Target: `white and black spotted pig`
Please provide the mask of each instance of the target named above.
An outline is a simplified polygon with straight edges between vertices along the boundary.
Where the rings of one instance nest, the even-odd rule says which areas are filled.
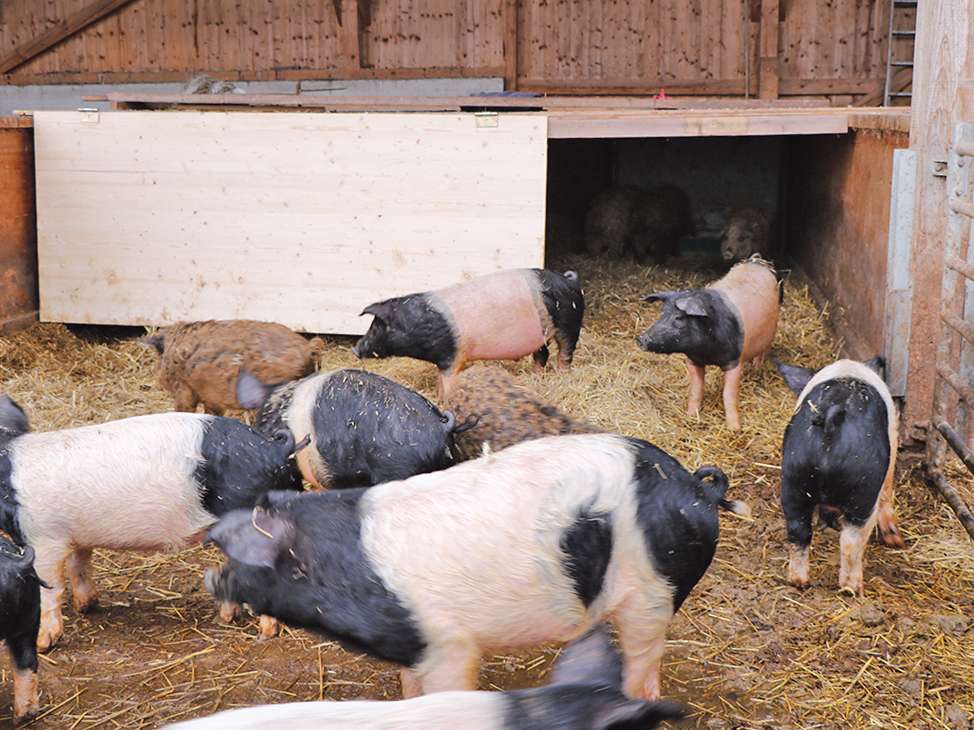
[[[34,717],[40,708],[37,676],[38,662],[36,645],[40,622],[40,582],[33,566],[34,552],[30,546],[21,547],[0,536],[0,640],[5,641],[12,660],[14,685],[13,718],[16,725]],[[8,510],[6,494],[0,486],[0,510]],[[4,431],[0,428],[0,440]]]
[[[374,319],[369,329],[352,349],[359,358],[406,356],[434,363],[439,369],[439,391],[441,396],[448,394],[452,378],[471,361],[517,359],[532,354],[536,364],[543,368],[549,357],[548,343],[555,341],[558,345],[558,364],[570,368],[581,329],[584,312],[584,299],[578,276],[573,270],[560,274],[546,269],[511,269],[479,277],[442,289],[398,297],[368,305],[361,314],[372,314]]]
[[[554,665],[548,686],[504,692],[468,691],[438,693],[403,701],[327,701],[277,704],[226,711],[212,716],[171,725],[171,730],[273,730],[284,727],[294,730],[358,730],[362,728],[421,728],[428,730],[611,730],[655,728],[661,721],[680,719],[684,714],[677,703],[631,700],[622,693],[621,660],[604,626],[600,625],[566,647]]]
[[[809,584],[809,551],[812,533],[812,517],[817,508],[822,521],[840,531],[840,587],[860,595],[863,591],[863,561],[866,545],[875,526],[886,545],[902,547],[893,509],[893,485],[898,437],[898,416],[888,388],[878,373],[884,364],[878,357],[865,364],[843,359],[817,371],[775,362],[789,387],[799,395],[795,412],[786,430],[782,447],[781,499],[790,550],[788,580],[801,588]]]
[[[98,599],[89,575],[89,562],[93,548],[124,550],[161,550],[182,548],[198,538],[225,512],[253,505],[266,490],[301,488],[289,462],[295,443],[287,430],[270,439],[234,419],[199,414],[167,413],[129,418],[97,425],[42,433],[30,433],[26,415],[6,396],[0,403],[0,432],[4,439],[0,462],[0,494],[5,495],[1,528],[34,549],[37,574],[50,588],[42,588],[38,649],[47,650],[63,632],[61,608],[65,567],[71,580],[74,606],[81,613],[93,607]]]
[[[723,498],[728,480],[717,467],[703,467],[692,475],[667,453],[644,441],[606,434],[558,436],[529,441],[443,471],[369,488],[299,495],[271,493],[254,509],[227,514],[208,534],[231,559],[223,571],[209,571],[206,584],[218,599],[249,604],[254,611],[328,635],[360,651],[403,665],[403,696],[475,687],[479,659],[483,651],[571,640],[607,617],[618,629],[625,660],[625,693],[633,698],[656,699],[659,694],[658,669],[670,620],[711,563],[719,536],[717,507],[734,508]]]
[[[364,487],[447,468],[454,463],[453,434],[458,428],[451,413],[441,411],[423,396],[383,376],[357,369],[344,369],[314,375],[276,386],[266,386],[248,373],[242,373],[237,384],[237,399],[244,407],[258,409],[255,425],[263,433],[270,434],[288,428],[296,441],[310,438],[310,446],[298,452],[295,460],[303,478],[318,488]]]

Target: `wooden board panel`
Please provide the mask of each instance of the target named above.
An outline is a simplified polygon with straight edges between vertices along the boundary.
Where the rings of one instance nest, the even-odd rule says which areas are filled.
[[[368,322],[357,315],[366,304],[382,298],[440,286],[501,268],[542,265],[546,169],[546,119],[540,115],[511,114],[485,119],[469,114],[367,114],[143,112],[38,112],[35,118],[41,318],[53,321],[128,324],[162,324],[183,319],[247,317],[278,321],[302,331],[360,333]]]

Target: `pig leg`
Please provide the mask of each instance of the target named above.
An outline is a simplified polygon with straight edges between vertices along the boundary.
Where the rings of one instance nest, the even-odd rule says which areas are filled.
[[[694,417],[699,415],[703,399],[705,384],[705,368],[694,364],[689,360],[687,360],[687,368],[689,380],[689,397],[687,414]]]
[[[422,695],[422,683],[420,679],[414,671],[408,668],[403,668],[400,673],[402,699],[411,699]]]
[[[69,554],[67,561],[67,570],[72,589],[72,602],[76,611],[80,613],[87,613],[96,607],[98,599],[96,590],[90,578],[90,567],[91,549],[76,549]]]
[[[259,618],[259,626],[260,630],[259,635],[260,640],[270,639],[277,636],[279,629],[279,622],[274,617],[267,615],[261,615]]]
[[[786,520],[787,537],[789,548],[789,558],[787,578],[789,583],[800,588],[806,588],[809,584],[809,557],[812,534],[812,521],[814,506],[806,488],[801,485],[796,486],[791,483],[782,483],[782,506]]]
[[[726,421],[728,428],[734,431],[740,431],[740,423],[738,411],[738,397],[742,371],[742,365],[738,364],[737,366],[724,372],[723,402],[724,404]]]
[[[887,545],[892,547],[903,548],[905,544],[898,531],[893,504],[893,494],[894,468],[890,466],[880,495],[877,518],[877,524],[881,540]]]
[[[38,662],[36,644],[38,627],[35,622],[34,630],[22,635],[8,638],[8,648],[12,658],[14,678],[14,723],[18,724],[28,720],[37,714],[40,706],[39,699],[37,673]]]
[[[580,327],[579,331],[569,332],[556,331],[555,336],[555,340],[558,347],[558,357],[557,362],[559,369],[570,369],[572,365],[574,354],[580,334]]]
[[[855,595],[862,595],[864,591],[863,582],[863,568],[864,556],[867,543],[874,526],[874,520],[870,520],[866,525],[860,526],[844,524],[840,536],[840,568],[839,585],[841,590],[850,592]]]
[[[196,412],[197,409],[198,399],[194,391],[185,384],[178,385],[173,393],[174,399],[174,407],[176,411],[183,412]]]
[[[665,632],[672,615],[670,608],[670,596],[650,595],[635,592],[631,592],[614,613],[613,622],[618,631],[624,664],[623,675],[625,694],[633,699],[645,699],[654,700],[659,698],[659,672],[661,660],[665,647]],[[660,605],[665,602],[666,608]]]
[[[44,652],[51,648],[63,632],[63,618],[61,610],[61,601],[65,586],[63,572],[65,562],[71,550],[69,545],[57,542],[39,542],[34,545],[36,554],[35,561],[35,570],[41,580],[51,588],[41,587],[41,612],[40,629],[37,641],[38,650]]]
[[[429,648],[426,657],[413,671],[421,683],[423,694],[446,691],[469,691],[475,689],[480,656],[479,648],[471,641],[459,640],[447,644]]]
[[[548,361],[550,354],[547,344],[545,344],[532,354],[532,358],[534,363],[534,369],[537,373],[543,371]]]

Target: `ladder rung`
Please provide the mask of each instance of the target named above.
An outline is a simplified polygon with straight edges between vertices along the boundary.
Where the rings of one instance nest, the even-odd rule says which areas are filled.
[[[893,30],[891,35],[898,37],[915,37],[917,31],[913,30]]]
[[[898,67],[911,67],[915,64],[911,61],[896,61],[890,63],[891,66]]]

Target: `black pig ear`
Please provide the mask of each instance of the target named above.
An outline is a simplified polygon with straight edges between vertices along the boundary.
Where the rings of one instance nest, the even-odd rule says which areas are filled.
[[[258,506],[252,510],[237,510],[224,516],[208,533],[208,541],[215,542],[227,556],[239,562],[249,565],[274,568],[278,562],[278,558],[292,550],[295,540],[296,528],[290,520],[272,513]]]
[[[567,645],[555,663],[550,684],[595,684],[612,687],[620,687],[622,682],[622,664],[618,652],[612,644],[607,628],[601,623],[586,634]]]
[[[14,434],[19,435],[26,433],[30,430],[28,418],[21,407],[7,395],[3,395],[0,399],[0,428]]]
[[[691,316],[702,317],[708,317],[707,311],[703,304],[698,297],[690,295],[676,300],[675,305],[679,310]]]
[[[267,399],[272,389],[271,387],[265,384],[248,372],[241,370],[236,383],[236,395],[239,406],[244,409],[257,409],[261,408]]]
[[[385,302],[377,302],[369,305],[362,310],[360,316],[364,316],[369,314],[379,319],[385,319],[388,312],[388,308]]]
[[[679,704],[672,702],[652,702],[633,700],[618,703],[598,713],[594,720],[593,727],[599,730],[631,730],[654,728],[664,721],[671,720],[678,720],[684,718],[684,711]]]
[[[772,360],[788,386],[796,395],[801,393],[814,375],[815,371],[811,369],[786,364],[776,359]]]
[[[872,370],[882,378],[886,367],[886,360],[881,356],[876,356],[866,361],[862,361],[864,365]]]
[[[641,299],[641,301],[648,302],[663,301],[667,301],[677,295],[680,292],[670,291],[664,291],[662,292],[657,292],[645,295]]]

